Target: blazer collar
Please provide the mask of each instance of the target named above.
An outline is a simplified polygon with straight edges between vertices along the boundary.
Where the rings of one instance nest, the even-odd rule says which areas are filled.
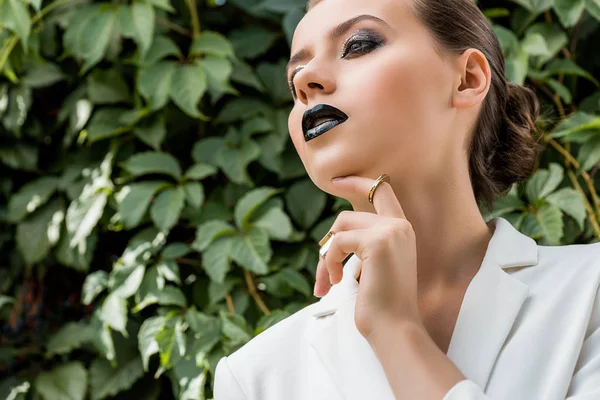
[[[528,286],[505,271],[509,267],[527,267],[536,265],[538,260],[537,242],[515,229],[505,218],[497,217],[489,221],[495,228],[480,268],[466,290],[447,355],[468,379],[473,381],[485,390],[492,368],[505,341],[529,292]],[[332,287],[326,296],[314,305],[313,317],[318,318],[329,315],[327,324],[318,332],[311,342],[345,400],[360,400],[374,398],[382,400],[393,400],[394,397],[382,367],[367,341],[357,330],[354,320],[354,307],[359,284],[353,276],[361,260],[353,254],[344,266],[342,281]]]

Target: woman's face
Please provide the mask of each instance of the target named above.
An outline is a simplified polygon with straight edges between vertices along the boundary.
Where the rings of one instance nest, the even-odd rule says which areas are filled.
[[[435,50],[433,38],[419,20],[411,14],[410,0],[322,0],[304,16],[297,27],[292,41],[291,60],[287,75],[288,81],[293,75],[292,87],[295,104],[289,116],[288,125],[293,143],[311,179],[322,190],[335,194],[330,180],[335,177],[354,174],[375,178],[385,172],[391,176],[393,184],[402,184],[407,178],[424,180],[438,175],[448,167],[448,145],[457,149],[457,136],[452,133],[452,123],[455,110],[452,106],[452,90],[460,73],[453,64],[442,58]],[[320,104],[332,105],[347,115],[348,119],[322,134],[307,141],[302,126],[304,112]]]

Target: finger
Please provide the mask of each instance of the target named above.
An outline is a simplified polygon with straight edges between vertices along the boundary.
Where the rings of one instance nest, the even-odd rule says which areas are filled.
[[[389,219],[380,215],[367,212],[354,211],[344,210],[338,214],[330,229],[334,233],[359,229],[365,229],[383,224],[389,223]]]
[[[374,229],[362,229],[338,232],[333,238],[325,259],[324,265],[329,274],[332,284],[339,283],[343,275],[343,262],[350,253],[354,253],[359,259],[363,259],[362,253],[364,252],[364,247],[367,240],[372,237],[374,233]]]
[[[319,261],[317,267],[315,281],[315,290],[314,294],[318,297],[322,297],[326,295],[329,291],[331,286],[329,278],[329,273],[325,266],[325,259],[319,256]]]
[[[373,205],[378,215],[393,217],[406,218],[405,214],[399,200],[396,195],[391,184],[386,182],[381,182],[376,189],[373,199]],[[355,175],[351,175],[346,177],[332,181],[332,183],[341,190],[351,193],[355,193],[367,199],[370,191],[377,179],[369,178]],[[391,182],[393,182],[393,178],[390,176]]]

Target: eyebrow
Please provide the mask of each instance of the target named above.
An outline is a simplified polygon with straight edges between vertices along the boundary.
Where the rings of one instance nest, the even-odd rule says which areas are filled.
[[[329,32],[327,36],[329,40],[333,40],[337,39],[343,35],[349,30],[356,24],[361,21],[366,20],[372,20],[389,26],[385,21],[379,18],[372,15],[367,14],[363,14],[354,17],[346,21],[341,23],[335,27]],[[286,66],[285,73],[286,71],[286,80],[289,73],[289,69],[294,65],[304,60],[309,57],[310,53],[308,49],[304,48],[299,51],[290,57],[290,59]]]

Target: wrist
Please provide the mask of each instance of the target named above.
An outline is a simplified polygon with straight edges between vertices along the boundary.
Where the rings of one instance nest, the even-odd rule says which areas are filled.
[[[407,343],[411,344],[418,340],[422,339],[423,335],[428,335],[427,331],[420,321],[402,320],[398,320],[389,323],[381,324],[381,326],[373,330],[370,335],[366,339],[374,350],[378,348],[387,349],[393,344]]]

